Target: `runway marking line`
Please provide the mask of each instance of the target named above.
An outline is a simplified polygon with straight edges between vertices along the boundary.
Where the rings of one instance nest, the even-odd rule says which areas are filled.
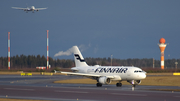
[[[4,88],[2,89],[13,90],[23,90],[30,91],[34,91],[34,89],[27,89],[15,88]]]
[[[134,96],[146,96],[148,95],[142,94],[125,94],[115,93],[111,93],[109,94],[117,95],[121,95]]]
[[[60,91],[56,90],[55,92],[59,92],[70,93],[89,93],[87,92],[74,91]]]

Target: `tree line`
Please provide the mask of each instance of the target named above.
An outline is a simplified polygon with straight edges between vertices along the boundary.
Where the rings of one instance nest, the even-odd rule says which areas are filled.
[[[47,60],[45,56],[36,55],[38,56],[32,55],[27,55],[29,56],[21,55],[17,55],[10,58],[11,62],[10,61],[11,68],[35,68],[39,66],[44,66],[45,68],[47,64]],[[153,60],[152,58],[148,59],[147,58],[141,59],[117,59],[113,58],[112,61],[112,65],[115,66],[134,66],[142,68],[152,68],[153,66]],[[58,67],[65,68],[69,68],[75,66],[74,61],[75,60],[69,59],[54,59],[50,57],[49,58],[49,63],[53,69],[54,68]],[[95,58],[87,57],[89,58],[85,58],[85,62],[86,61],[88,65],[93,65],[110,66],[111,64],[111,58]],[[167,59],[169,60],[165,60],[165,68],[175,68],[175,62],[176,62],[180,63],[180,59]],[[6,57],[0,57],[0,68],[2,68],[4,69],[8,67],[8,58]],[[154,60],[154,67],[156,68],[160,68],[160,60]],[[180,68],[179,64],[178,66],[177,64],[177,68]]]

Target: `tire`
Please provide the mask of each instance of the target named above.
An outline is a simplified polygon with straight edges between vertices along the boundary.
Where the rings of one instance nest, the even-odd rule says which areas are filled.
[[[117,83],[116,85],[117,87],[121,87],[122,85],[122,83]]]
[[[102,87],[102,84],[101,83],[97,83],[96,86],[98,87]]]

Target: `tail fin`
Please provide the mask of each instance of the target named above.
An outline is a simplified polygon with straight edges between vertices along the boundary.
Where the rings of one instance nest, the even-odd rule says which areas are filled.
[[[75,65],[77,67],[88,66],[83,57],[80,51],[79,52],[79,48],[77,46],[73,46],[74,51],[74,55]]]

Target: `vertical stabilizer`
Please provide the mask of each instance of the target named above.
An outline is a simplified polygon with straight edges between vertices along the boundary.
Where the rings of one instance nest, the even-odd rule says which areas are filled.
[[[80,51],[79,52],[79,48],[77,46],[73,46],[74,55],[75,65],[77,67],[88,66],[83,57]]]

